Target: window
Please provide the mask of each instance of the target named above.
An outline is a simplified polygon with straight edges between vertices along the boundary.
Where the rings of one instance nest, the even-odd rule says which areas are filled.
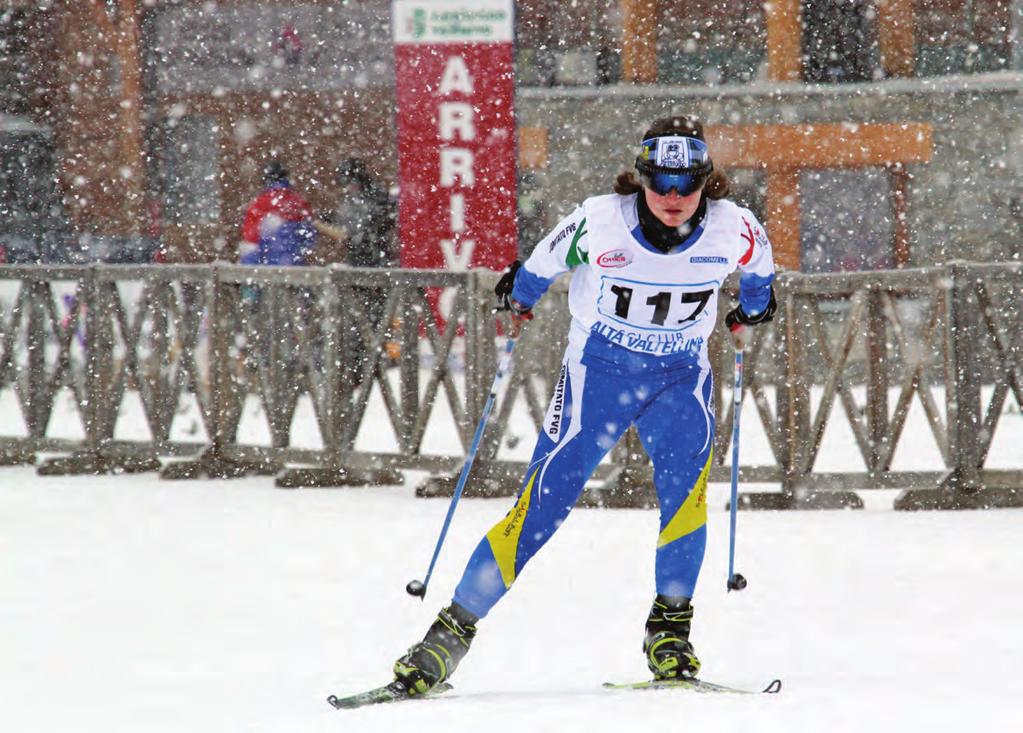
[[[802,269],[806,272],[831,272],[881,269],[894,267],[892,247],[893,230],[890,185],[886,171],[880,167],[842,170],[805,170],[800,176],[800,187],[802,247]]]
[[[917,0],[915,16],[916,24],[917,72],[918,76],[980,72],[1009,68],[1012,56],[1010,42],[1014,0]],[[1015,11],[1023,11],[1023,5]]]
[[[213,118],[199,116],[186,116],[166,121],[164,126],[165,146],[165,167],[164,182],[166,219],[169,223],[179,225],[212,223],[219,220],[221,211],[221,196],[219,182],[219,131]]]
[[[758,0],[662,0],[658,36],[658,82],[668,84],[707,84],[748,82],[758,77],[766,56],[766,31],[763,3]]]
[[[835,83],[865,81],[881,76],[877,39],[876,13],[871,0],[802,0],[803,26],[804,81],[812,82]]]

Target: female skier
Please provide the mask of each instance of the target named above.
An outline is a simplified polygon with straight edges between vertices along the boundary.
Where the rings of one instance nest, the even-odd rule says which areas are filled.
[[[727,314],[727,325],[754,325],[772,320],[774,309],[772,249],[761,225],[750,211],[727,200],[728,178],[713,166],[699,121],[679,115],[656,120],[644,135],[633,172],[619,174],[612,194],[587,199],[540,243],[525,263],[513,262],[495,290],[512,314],[514,335],[555,278],[571,270],[569,305],[572,318],[569,339],[559,379],[515,506],[482,540],[470,558],[450,605],[442,610],[424,638],[394,664],[395,679],[411,696],[425,693],[451,676],[475,637],[476,625],[509,589],[527,563],[567,517],[592,472],[629,426],[634,424],[652,461],[660,514],[660,531],[656,552],[656,594],[646,623],[643,652],[656,680],[696,676],[701,665],[689,640],[693,595],[706,546],[706,487],[714,439],[711,372],[706,344],[716,322],[719,290],[729,272],[741,269],[739,305]]]

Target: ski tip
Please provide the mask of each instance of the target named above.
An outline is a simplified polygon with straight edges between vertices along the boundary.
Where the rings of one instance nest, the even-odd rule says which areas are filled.
[[[774,694],[780,692],[782,685],[782,681],[779,679],[774,679],[763,691],[763,693]]]
[[[329,695],[326,700],[330,705],[336,709],[341,709],[339,702],[339,700],[336,695]]]

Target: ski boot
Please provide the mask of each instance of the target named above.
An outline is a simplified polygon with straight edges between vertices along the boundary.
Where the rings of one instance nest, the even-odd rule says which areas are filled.
[[[402,685],[410,696],[425,694],[440,683],[449,679],[466,653],[476,633],[477,618],[459,605],[453,603],[441,611],[422,641],[412,646],[405,655],[395,662],[394,671],[396,681]]]
[[[689,598],[656,595],[647,621],[643,648],[649,668],[654,675],[655,680],[666,680],[696,677],[701,665],[688,639],[693,613]]]

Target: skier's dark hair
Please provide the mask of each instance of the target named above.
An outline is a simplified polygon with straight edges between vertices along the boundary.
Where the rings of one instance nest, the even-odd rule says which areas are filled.
[[[678,115],[656,119],[644,134],[641,141],[663,136],[676,135],[695,138],[705,142],[703,126],[699,119]],[[715,168],[707,180],[703,190],[709,199],[722,199],[728,196],[730,189],[728,177],[724,172]],[[640,192],[643,187],[632,170],[622,172],[617,176],[613,189],[616,194],[627,195]]]

